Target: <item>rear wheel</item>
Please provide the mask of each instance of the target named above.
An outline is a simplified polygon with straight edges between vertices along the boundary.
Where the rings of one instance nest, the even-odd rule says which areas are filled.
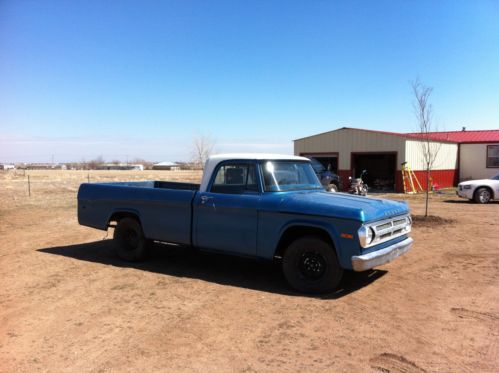
[[[120,258],[124,260],[134,262],[143,260],[147,255],[147,251],[151,242],[144,237],[141,225],[136,219],[130,218],[123,218],[118,223],[113,235],[115,251]]]
[[[294,241],[287,249],[284,254],[282,267],[284,274],[289,284],[295,289],[300,292],[316,294],[330,292],[336,288],[342,278],[343,270],[340,266],[333,247],[327,242],[320,238],[315,236],[305,236]]]
[[[474,197],[475,201],[478,203],[484,204],[489,202],[491,199],[491,194],[489,189],[487,188],[480,188],[475,192]]]

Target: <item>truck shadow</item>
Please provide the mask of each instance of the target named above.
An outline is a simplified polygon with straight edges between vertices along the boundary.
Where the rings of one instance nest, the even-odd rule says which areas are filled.
[[[158,244],[154,244],[149,260],[138,263],[131,263],[123,261],[117,257],[112,248],[112,240],[102,240],[88,243],[38,249],[38,252],[64,256],[80,260],[119,267],[134,268],[140,270],[171,276],[198,279],[223,285],[233,286],[255,290],[292,296],[304,296],[289,287],[277,263],[249,259],[226,255],[201,252],[194,249]],[[378,270],[372,270],[360,273],[346,271],[343,279],[338,289],[334,293],[310,296],[321,299],[337,299],[352,293],[370,284],[385,275],[388,271]]]

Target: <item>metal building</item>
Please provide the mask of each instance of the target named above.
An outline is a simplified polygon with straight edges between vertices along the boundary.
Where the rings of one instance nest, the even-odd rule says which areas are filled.
[[[424,139],[417,133],[396,133],[343,127],[339,129],[299,139],[294,140],[294,151],[295,155],[314,157],[342,177],[344,186],[348,185],[347,181],[349,176],[358,177],[363,169],[368,170],[365,179],[371,189],[382,191],[403,191],[401,167],[404,162],[411,167],[422,186],[426,188],[426,175],[422,153]],[[482,141],[489,141],[490,145],[499,144],[499,130],[495,131],[463,131],[430,133],[430,148],[438,150],[431,174],[431,180],[433,184],[441,188],[456,185],[460,177],[460,164],[468,164],[469,155],[464,160],[461,154],[475,153],[473,149],[469,151],[465,148],[474,143],[465,143],[465,139],[473,142],[473,133],[484,132],[481,136],[476,136]],[[499,168],[495,168],[495,174],[499,172]],[[467,174],[461,172],[461,178]],[[492,167],[489,173],[494,174]]]
[[[155,163],[152,167],[153,170],[174,170],[172,171],[180,170],[180,165],[174,162],[166,161],[162,161],[164,162]]]
[[[489,178],[499,173],[499,130],[490,130],[468,131],[463,128],[463,131],[439,132],[431,133],[432,138],[437,139],[443,139],[458,143],[458,168],[459,172],[458,176],[460,181],[464,180]]]

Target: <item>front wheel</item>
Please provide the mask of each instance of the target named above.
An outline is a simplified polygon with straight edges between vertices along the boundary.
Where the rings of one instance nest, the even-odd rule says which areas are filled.
[[[316,236],[305,236],[294,241],[285,251],[282,264],[284,275],[291,287],[300,292],[315,294],[330,292],[334,290],[338,285],[343,275],[343,270],[340,266],[334,249],[329,243]]]
[[[115,229],[113,237],[115,250],[117,254],[121,259],[132,262],[136,262],[145,259],[150,243],[144,236],[141,225],[136,219],[130,218],[122,218],[118,223]]]
[[[338,192],[338,187],[334,184],[329,184],[327,188],[328,191],[331,192]]]
[[[483,204],[488,203],[491,199],[491,194],[489,189],[485,188],[479,188],[475,193],[474,198],[477,203],[479,203]]]

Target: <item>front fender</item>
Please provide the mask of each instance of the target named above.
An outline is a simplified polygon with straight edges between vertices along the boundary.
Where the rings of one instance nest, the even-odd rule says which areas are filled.
[[[264,212],[259,215],[257,246],[257,256],[267,259],[273,258],[283,235],[288,229],[295,227],[308,227],[321,230],[328,234],[334,246],[339,261],[342,268],[351,268],[351,256],[360,254],[360,249],[357,232],[362,223],[357,221],[344,219],[330,218],[315,216],[298,216],[295,214],[289,214],[273,212]]]

